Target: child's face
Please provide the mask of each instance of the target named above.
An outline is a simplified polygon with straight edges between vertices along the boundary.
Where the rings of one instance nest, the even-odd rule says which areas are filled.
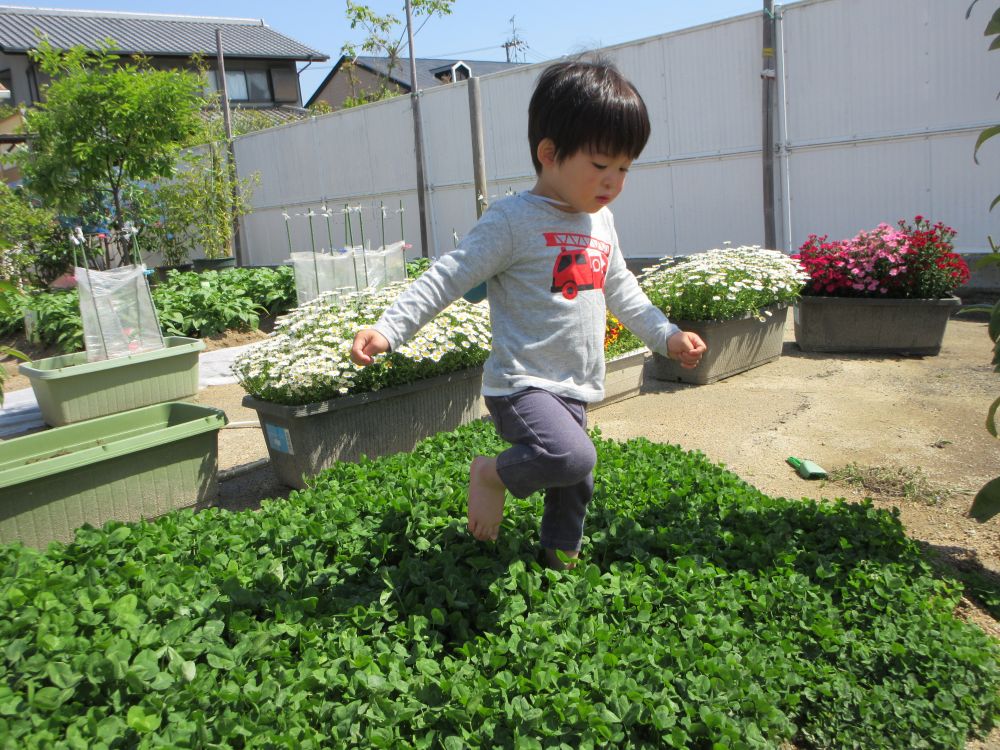
[[[595,213],[615,200],[622,191],[628,170],[633,160],[626,156],[613,156],[584,149],[558,162],[551,153],[539,158],[543,169],[534,191],[569,205],[564,210],[576,212]]]

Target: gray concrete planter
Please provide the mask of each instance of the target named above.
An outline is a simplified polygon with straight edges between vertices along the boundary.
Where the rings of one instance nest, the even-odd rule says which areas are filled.
[[[648,349],[644,348],[621,355],[606,362],[605,389],[605,396],[602,401],[594,403],[588,405],[589,411],[616,403],[640,394],[646,375],[647,363],[652,356]]]
[[[376,457],[411,450],[419,440],[442,431],[452,430],[481,416],[480,394],[483,368],[477,367],[371,393],[358,394],[300,406],[287,406],[259,400],[249,395],[242,400],[243,405],[257,412],[274,472],[279,480],[290,487],[305,488],[304,478],[314,475],[338,461],[355,461],[363,456]]]
[[[800,349],[807,352],[935,355],[939,354],[948,318],[962,305],[958,297],[951,297],[940,299],[878,299],[802,296],[796,305],[794,315],[795,340]]]
[[[756,316],[724,321],[673,321],[683,330],[697,333],[706,343],[708,349],[700,364],[694,369],[683,369],[679,363],[657,353],[653,354],[652,376],[660,380],[702,385],[714,382],[776,360],[781,354],[783,342],[783,332],[788,310],[788,305],[773,305],[764,309],[772,314],[761,321]]]

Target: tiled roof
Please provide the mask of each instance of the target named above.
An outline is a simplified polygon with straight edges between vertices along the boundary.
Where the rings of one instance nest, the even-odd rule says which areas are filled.
[[[423,89],[431,88],[443,84],[433,73],[449,67],[460,61],[470,68],[473,76],[487,75],[520,66],[522,63],[513,63],[492,61],[416,58],[417,78],[418,88]],[[357,65],[366,68],[383,76],[387,76],[388,66],[388,57],[358,56],[355,61]],[[409,58],[400,58],[393,69],[391,78],[409,90],[410,83]]]
[[[65,49],[79,45],[94,49],[106,38],[115,40],[118,54],[141,53],[152,56],[189,56],[195,53],[214,55],[216,47],[215,30],[221,27],[224,53],[233,57],[327,61],[327,56],[275,31],[259,19],[223,18],[154,14],[50,9],[0,5],[0,51],[22,53],[37,46],[36,30],[44,34],[56,48]]]

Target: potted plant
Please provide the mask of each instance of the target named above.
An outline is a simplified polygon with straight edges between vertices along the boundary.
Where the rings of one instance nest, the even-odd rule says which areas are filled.
[[[213,142],[207,146],[207,151],[196,158],[196,164],[187,170],[185,179],[198,212],[193,225],[197,243],[205,256],[193,259],[195,271],[218,270],[234,267],[233,245],[237,219],[250,211],[250,197],[258,176],[240,180],[235,173],[235,168],[225,156],[219,153],[222,149]]]
[[[939,222],[934,224],[918,214],[912,225],[901,219],[894,228],[884,223],[870,231],[862,231],[850,239],[832,242],[812,234],[794,256],[809,273],[809,281],[796,307],[794,318],[796,342],[803,351],[830,352],[868,352],[934,355],[939,353],[948,317],[960,307],[960,300],[951,293],[969,280],[969,269],[963,259],[953,251],[954,230]]]
[[[352,364],[348,355],[356,330],[374,323],[409,281],[339,296],[324,294],[279,319],[273,336],[251,347],[233,363],[233,372],[247,393],[242,405],[257,411],[274,471],[280,480],[291,487],[305,487],[303,477],[313,475],[336,461],[349,461],[409,450],[422,438],[480,417],[481,366],[490,350],[489,317],[487,307],[458,300],[425,326],[409,343],[365,369]]]
[[[659,353],[654,353],[652,375],[658,379],[696,384],[707,384],[772,361],[781,355],[787,309],[798,297],[806,276],[799,264],[780,252],[755,246],[726,247],[680,259],[665,258],[642,273],[638,280],[650,300],[684,330],[694,331],[705,340],[708,350],[699,367],[688,371]]]

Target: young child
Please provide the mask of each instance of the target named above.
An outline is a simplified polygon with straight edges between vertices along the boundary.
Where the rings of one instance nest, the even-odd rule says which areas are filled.
[[[484,368],[482,393],[499,435],[512,446],[495,457],[476,456],[470,467],[468,528],[478,540],[496,540],[500,528],[506,491],[521,499],[542,488],[546,493],[539,537],[550,565],[560,567],[558,550],[570,558],[578,557],[587,508],[592,496],[596,451],[586,431],[586,404],[603,399],[606,307],[649,347],[693,369],[707,350],[699,335],[681,330],[650,302],[625,264],[608,206],[622,191],[627,171],[648,140],[650,125],[646,108],[636,89],[609,63],[574,61],[553,64],[541,74],[529,106],[528,137],[538,181],[531,190],[494,203],[454,251],[440,258],[399,297],[373,327],[357,332],[350,357],[358,365],[371,365],[374,356],[400,346],[451,302],[487,279],[493,348]]]

